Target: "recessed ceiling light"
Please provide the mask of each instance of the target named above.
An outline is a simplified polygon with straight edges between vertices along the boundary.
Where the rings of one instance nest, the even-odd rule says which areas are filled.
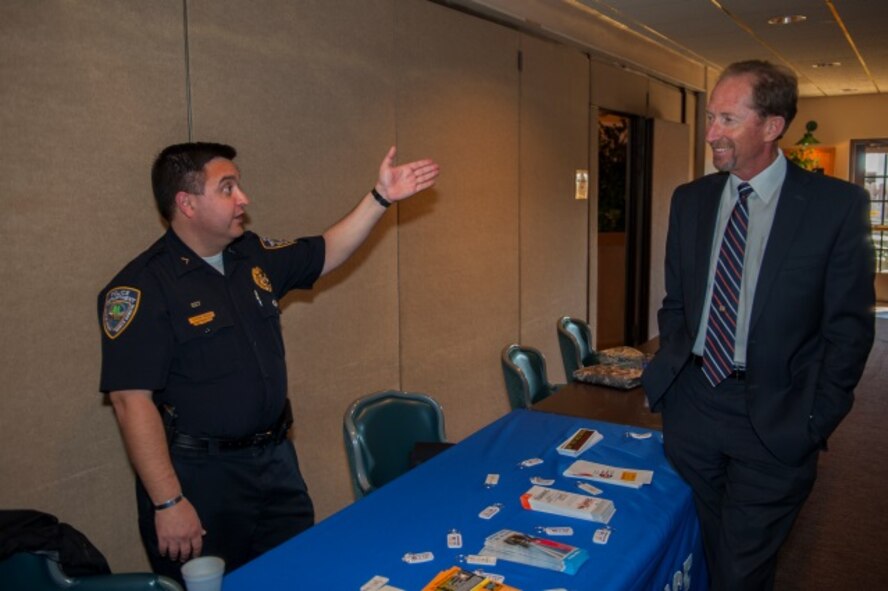
[[[842,66],[841,62],[835,61],[837,62],[824,62],[816,63],[811,66],[814,68],[828,68]]]
[[[787,15],[783,16],[777,16],[770,18],[767,22],[771,25],[787,25],[799,23],[806,21],[807,17],[804,15]]]

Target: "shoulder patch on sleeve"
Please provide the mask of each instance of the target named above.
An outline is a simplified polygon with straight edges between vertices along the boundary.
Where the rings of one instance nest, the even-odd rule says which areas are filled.
[[[106,294],[102,317],[103,330],[108,338],[114,339],[124,332],[135,316],[139,307],[141,291],[135,288],[126,286],[120,286],[110,289]]]
[[[260,242],[263,248],[267,250],[271,250],[283,248],[295,244],[295,240],[280,239],[276,239],[270,238],[260,237]]]

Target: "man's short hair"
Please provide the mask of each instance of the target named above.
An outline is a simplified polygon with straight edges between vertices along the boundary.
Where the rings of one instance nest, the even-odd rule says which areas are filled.
[[[195,194],[202,194],[205,181],[204,166],[211,160],[218,157],[233,160],[237,154],[234,148],[224,144],[204,142],[195,142],[171,145],[162,150],[153,163],[151,174],[153,192],[158,211],[165,220],[171,221],[175,210],[175,196],[180,190]]]
[[[718,81],[733,77],[748,75],[753,76],[753,107],[761,117],[779,116],[785,119],[784,133],[797,114],[798,88],[798,82],[794,73],[788,69],[762,60],[749,60],[730,64],[720,75]]]

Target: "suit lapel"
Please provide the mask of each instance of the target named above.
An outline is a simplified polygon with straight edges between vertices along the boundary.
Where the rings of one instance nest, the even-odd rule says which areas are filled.
[[[792,163],[788,163],[786,175],[781,191],[774,220],[767,241],[756,286],[749,326],[750,333],[752,332],[770,293],[790,246],[795,239],[802,226],[804,214],[807,208],[807,197],[803,190],[806,183],[803,172]]]
[[[705,188],[700,197],[700,202],[697,215],[696,225],[694,270],[693,275],[694,279],[691,309],[692,313],[691,320],[694,335],[698,334],[701,315],[703,310],[708,283],[711,252],[713,247],[714,233],[719,204],[724,187],[729,178],[728,174],[718,174],[707,177],[712,180]]]

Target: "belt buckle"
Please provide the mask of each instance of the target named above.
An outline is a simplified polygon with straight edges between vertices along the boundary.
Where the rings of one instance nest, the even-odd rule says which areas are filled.
[[[266,445],[270,441],[272,433],[271,431],[266,431],[266,432],[254,434],[251,438],[251,447],[260,447]]]

